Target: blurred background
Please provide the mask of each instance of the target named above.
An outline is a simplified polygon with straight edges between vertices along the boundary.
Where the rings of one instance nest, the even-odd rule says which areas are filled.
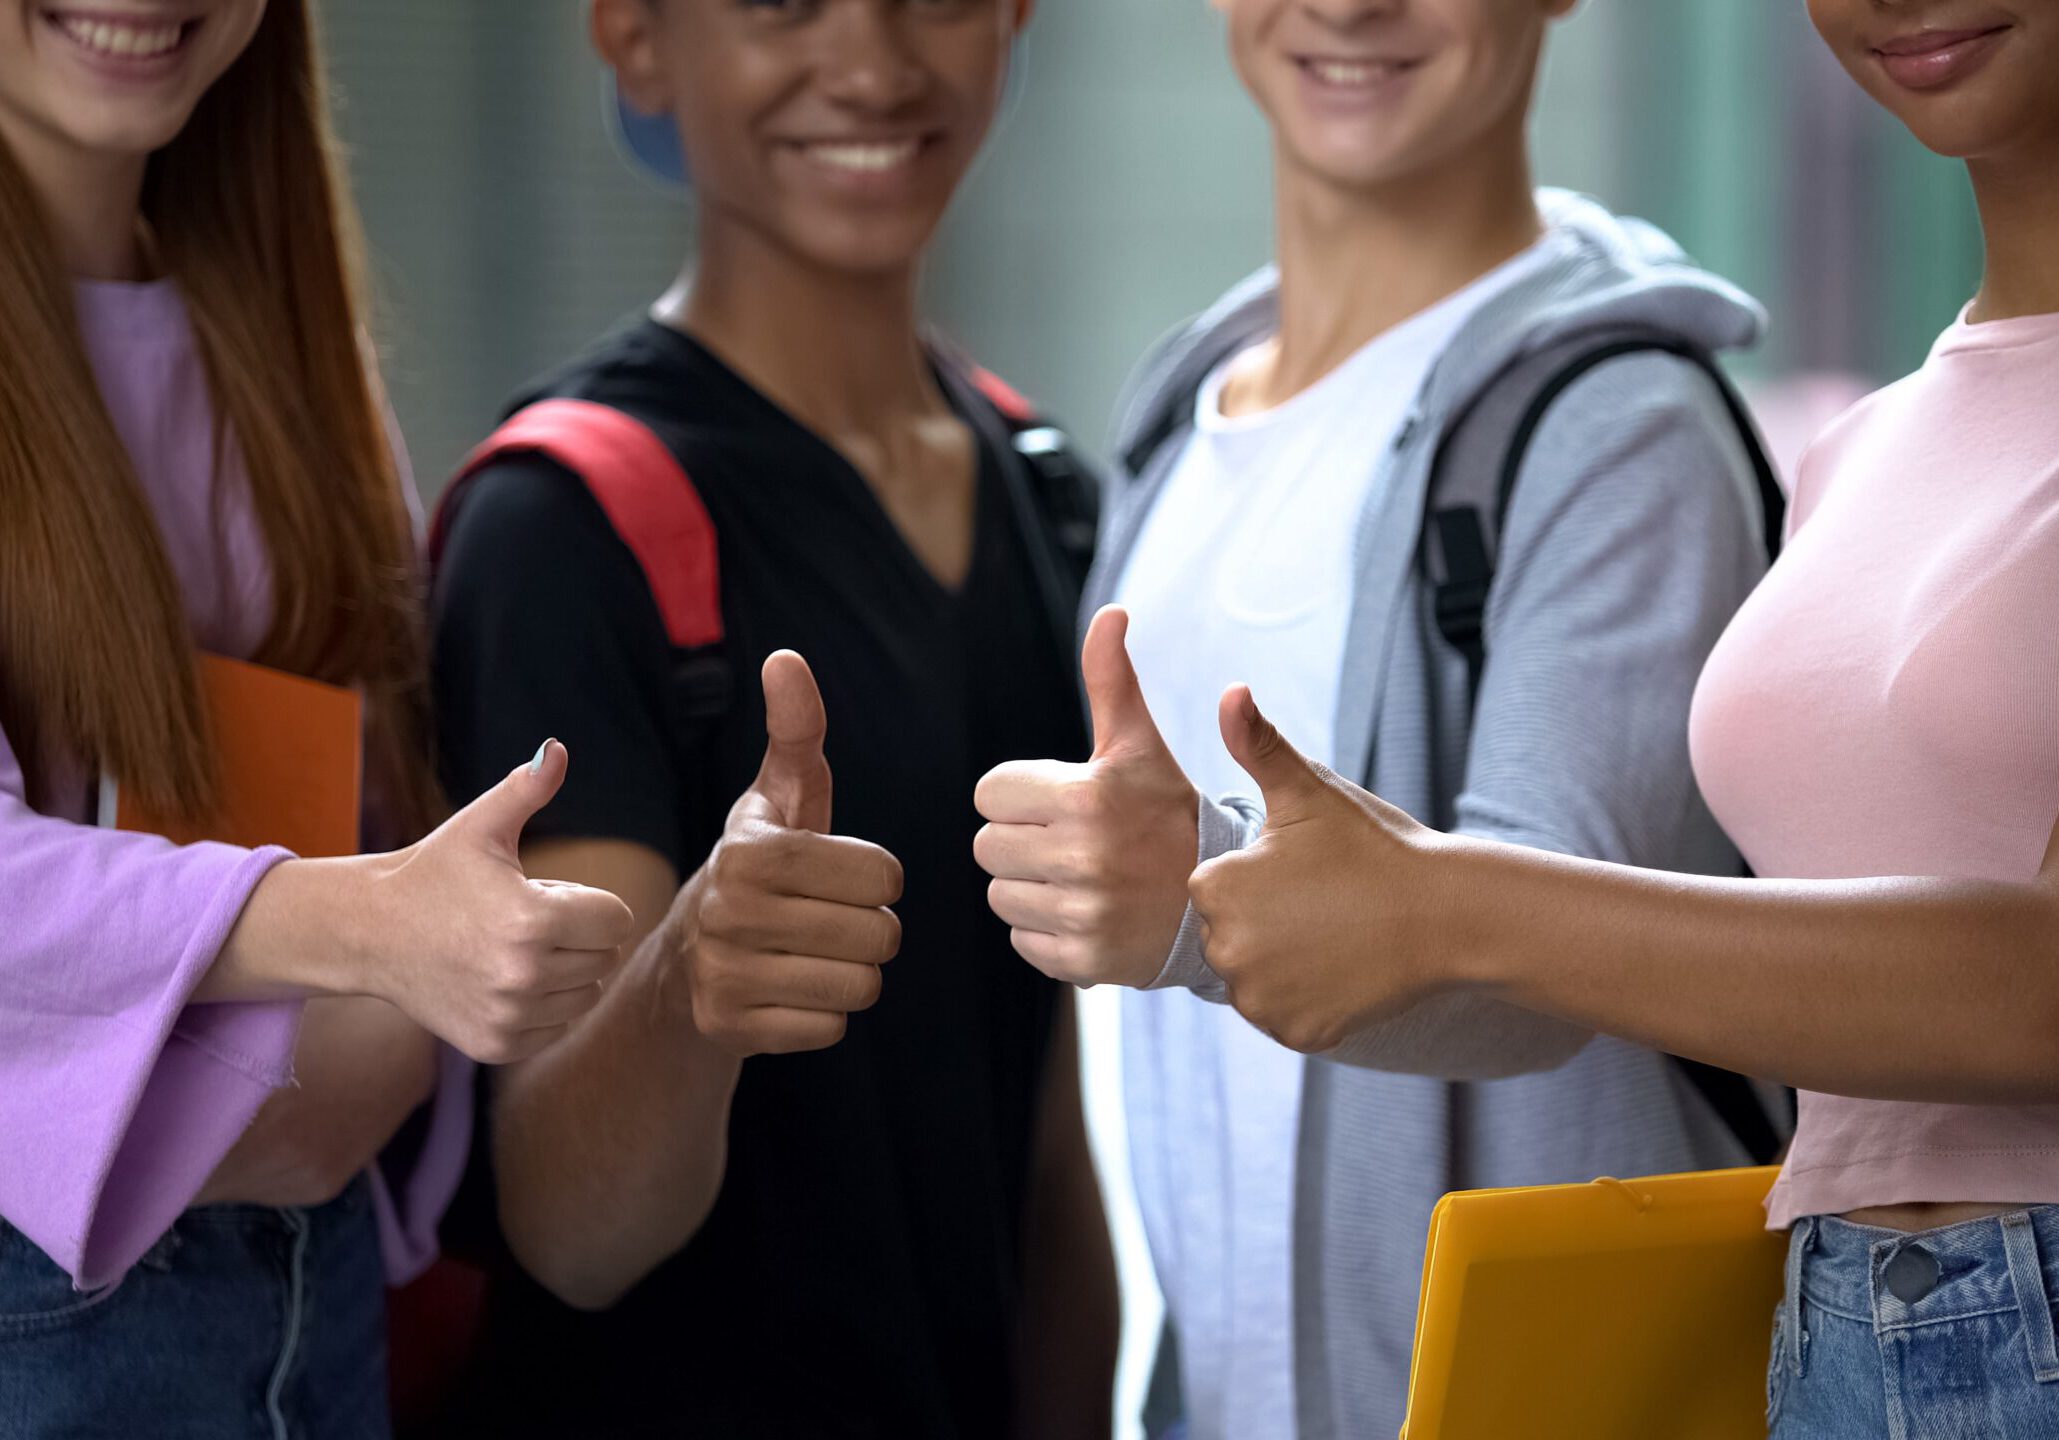
[[[1778,450],[1792,451],[1794,425],[1843,394],[1838,383],[1797,385],[1797,378],[1848,375],[1867,384],[1911,370],[1978,280],[1978,235],[1962,169],[1925,153],[1860,95],[1809,29],[1802,0],[1586,0],[1553,38],[1537,118],[1538,175],[1659,223],[1701,261],[1757,294],[1775,317],[1766,347],[1738,368],[1758,393]],[[689,205],[627,171],[602,128],[601,73],[585,42],[583,0],[330,0],[325,26],[382,302],[387,372],[424,492],[431,494],[518,384],[658,294],[679,267],[691,243]],[[1091,444],[1100,441],[1124,373],[1154,337],[1266,259],[1270,240],[1265,131],[1232,76],[1208,0],[1040,0],[1012,105],[938,249],[930,284],[936,322]]]
[[[1866,101],[1809,30],[1802,0],[1586,0],[1553,37],[1537,119],[1538,174],[1661,224],[1700,260],[1755,293],[1774,315],[1767,345],[1737,366],[1777,455],[1790,465],[1806,436],[1865,389],[1914,368],[1977,283],[1980,242],[1962,169],[1928,155]],[[658,295],[688,256],[689,204],[637,178],[617,159],[603,125],[602,77],[585,44],[583,0],[330,0],[325,23],[381,300],[386,373],[427,501],[519,383]],[[1154,338],[1268,257],[1269,190],[1266,136],[1225,61],[1218,18],[1205,0],[1041,0],[1010,110],[941,241],[929,281],[936,323],[1096,447],[1127,369]],[[1160,1304],[1128,1191],[1111,996],[1093,991],[1084,1003],[1086,1092],[1124,1268],[1128,1326],[1118,1415],[1135,1415]]]

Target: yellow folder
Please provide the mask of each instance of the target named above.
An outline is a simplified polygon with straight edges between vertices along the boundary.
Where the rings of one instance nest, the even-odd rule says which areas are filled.
[[[1785,1235],[1766,1231],[1763,1205],[1777,1166],[1569,1185],[1452,1193],[1435,1207],[1427,1246],[1403,1440],[1765,1440],[1764,1379],[1774,1312],[1782,1290]]]

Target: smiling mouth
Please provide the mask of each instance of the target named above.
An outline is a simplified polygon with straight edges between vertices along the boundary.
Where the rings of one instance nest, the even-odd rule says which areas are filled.
[[[1296,62],[1299,68],[1323,86],[1339,89],[1366,89],[1390,82],[1420,67],[1423,62],[1419,59],[1345,60],[1302,56]]]
[[[199,20],[155,20],[109,13],[62,10],[44,10],[41,17],[55,31],[86,52],[102,59],[118,61],[144,61],[161,59],[181,49],[200,26]]]
[[[1942,89],[1981,66],[2010,27],[2005,24],[1972,29],[1924,32],[1895,38],[1873,46],[1873,56],[1891,79],[1912,90]]]
[[[807,161],[826,170],[849,175],[886,175],[910,166],[928,144],[922,137],[890,141],[824,141],[796,142],[793,147]]]

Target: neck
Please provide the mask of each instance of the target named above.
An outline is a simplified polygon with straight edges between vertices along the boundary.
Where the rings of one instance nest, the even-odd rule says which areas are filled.
[[[48,222],[62,267],[76,279],[131,281],[146,278],[145,258],[140,239],[141,195],[148,157],[137,155],[110,155],[81,151],[33,125],[21,123],[0,110],[0,138],[24,174]]]
[[[842,273],[809,262],[739,226],[704,222],[691,279],[684,275],[658,307],[658,318],[695,336],[804,425],[822,435],[877,433],[899,419],[932,415],[946,406],[929,367],[918,320],[916,266],[889,272]]]
[[[1985,249],[1984,279],[1969,316],[1976,322],[2059,312],[2059,143],[2052,143],[2025,155],[1970,162],[1969,168],[1983,229]]]
[[[1281,156],[1276,161],[1276,214],[1281,320],[1267,399],[1276,404],[1314,383],[1374,337],[1455,292],[1533,244],[1541,233],[1519,114],[1509,128],[1469,155],[1426,173],[1370,189],[1345,189]]]

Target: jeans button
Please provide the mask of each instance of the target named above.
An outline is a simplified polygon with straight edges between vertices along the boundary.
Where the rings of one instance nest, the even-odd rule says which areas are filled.
[[[1883,1274],[1890,1293],[1906,1305],[1913,1305],[1929,1294],[1936,1286],[1940,1271],[1939,1262],[1931,1252],[1919,1244],[1912,1244],[1899,1251],[1885,1266]]]

